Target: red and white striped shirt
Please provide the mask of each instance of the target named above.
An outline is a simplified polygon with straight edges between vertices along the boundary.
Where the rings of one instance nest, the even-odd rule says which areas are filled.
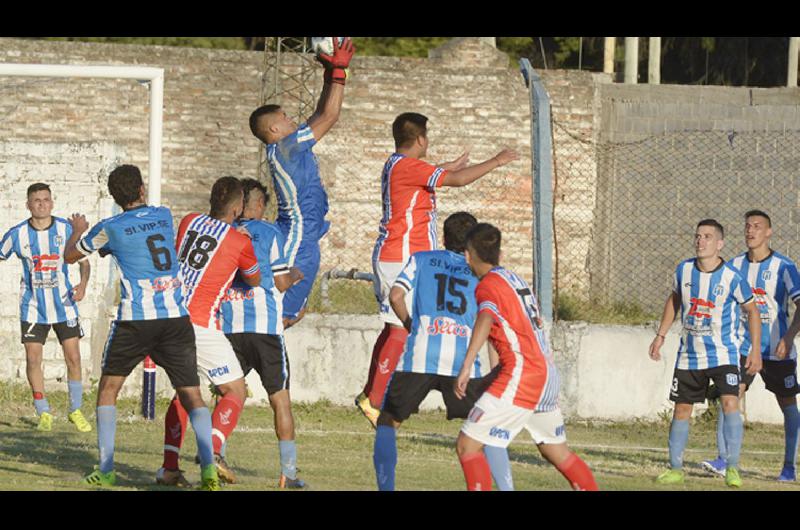
[[[204,214],[192,213],[183,218],[178,229],[176,250],[180,264],[179,275],[183,285],[184,301],[192,322],[200,327],[220,329],[217,314],[220,303],[238,270],[243,276],[250,277],[259,273],[258,262],[250,239],[237,231],[229,224]]]
[[[389,158],[384,167],[382,175],[382,190],[383,214],[379,229],[379,235],[373,253],[373,260],[406,263],[411,255],[417,252],[437,249],[437,220],[435,188],[441,187],[447,170],[407,156],[395,153]]]
[[[479,306],[479,314],[485,312],[490,314],[494,321],[488,338],[499,355],[500,373],[485,392],[520,407],[540,412],[552,410],[558,406],[560,379],[552,359],[540,318],[536,300],[528,284],[517,275],[501,267],[495,267],[481,279],[475,291],[476,300]]]

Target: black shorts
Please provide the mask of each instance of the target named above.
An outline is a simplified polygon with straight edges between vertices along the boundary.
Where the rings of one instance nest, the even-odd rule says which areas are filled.
[[[448,419],[460,418],[465,419],[477,400],[491,383],[499,372],[499,366],[484,377],[472,379],[468,382],[465,399],[459,399],[454,393],[454,383],[457,378],[453,376],[396,371],[392,375],[383,403],[382,410],[392,415],[396,421],[404,421],[413,414],[419,412],[419,406],[432,390],[437,390],[442,394]]]
[[[165,370],[173,387],[196,387],[200,383],[197,371],[196,348],[194,331],[189,316],[176,318],[132,321],[114,321],[111,326],[104,350],[101,365],[103,375],[127,376],[148,354],[154,362]]]
[[[262,383],[269,396],[281,390],[288,390],[290,385],[290,368],[283,337],[279,335],[274,335],[254,333],[237,333],[226,335],[231,344],[243,371],[245,376],[254,368],[259,375]]]
[[[800,393],[800,388],[797,383],[796,372],[797,363],[795,359],[781,360],[783,361],[764,360],[762,369],[759,373],[767,389],[777,396],[784,397],[790,397]],[[740,356],[740,372],[741,382],[746,385],[746,391],[755,379],[755,374],[751,375],[746,374],[745,363],[748,357]]]
[[[75,319],[53,324],[33,324],[25,321],[21,321],[21,341],[23,344],[28,343],[35,343],[44,344],[52,326],[59,341],[62,345],[65,340],[73,338],[82,338],[84,335],[79,319]]]
[[[715,368],[690,370],[675,369],[669,396],[670,400],[677,403],[699,403],[705,401],[711,380],[721,395],[734,395],[738,397],[739,391],[739,368],[734,365],[724,365]]]

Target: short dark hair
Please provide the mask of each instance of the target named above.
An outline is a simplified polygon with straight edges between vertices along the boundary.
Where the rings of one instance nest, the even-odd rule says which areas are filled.
[[[125,164],[117,167],[109,174],[108,181],[108,189],[114,200],[120,207],[124,207],[138,200],[140,196],[140,189],[143,184],[140,170],[137,166]]]
[[[704,219],[698,223],[696,228],[703,226],[711,226],[717,229],[720,234],[721,239],[724,239],[724,228],[719,222],[714,219]]]
[[[769,215],[765,212],[757,209],[753,209],[746,212],[744,216],[745,220],[753,216],[758,216],[763,217],[768,220],[768,225],[771,229],[771,219]]]
[[[427,117],[418,113],[408,112],[397,116],[392,125],[392,131],[395,143],[395,148],[409,147],[420,136],[425,137],[427,134]]]
[[[467,212],[460,211],[450,215],[444,222],[444,245],[446,249],[454,252],[461,253],[465,250],[467,241],[466,237],[469,232],[477,223],[476,217]]]
[[[280,105],[274,104],[268,104],[257,108],[250,114],[249,123],[250,129],[253,135],[265,143],[267,143],[266,137],[258,126],[259,118],[264,115],[274,113],[281,109]]]
[[[245,179],[240,179],[242,184],[244,196],[244,203],[247,204],[250,198],[250,194],[252,190],[256,190],[260,191],[263,195],[265,204],[269,202],[270,196],[267,188],[262,183],[255,179],[251,178],[243,178]]]
[[[30,185],[27,189],[27,198],[29,198],[33,193],[41,191],[47,191],[52,193],[50,188],[48,184],[39,182],[40,183],[35,183]]]
[[[241,182],[238,178],[231,176],[223,176],[216,181],[212,187],[210,198],[210,216],[215,218],[222,216],[230,205],[239,200],[242,200],[242,195],[243,187]]]
[[[501,246],[501,231],[489,223],[478,223],[469,231],[466,237],[467,241],[467,247],[476,254],[479,259],[484,262],[495,266],[499,265],[499,258]]]

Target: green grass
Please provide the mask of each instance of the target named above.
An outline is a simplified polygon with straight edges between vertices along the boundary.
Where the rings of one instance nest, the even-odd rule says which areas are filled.
[[[636,304],[618,302],[610,304],[597,301],[588,301],[571,293],[559,293],[557,304],[557,320],[584,321],[592,323],[632,325],[640,325],[659,320],[660,314],[648,312],[644,310]]]
[[[328,280],[328,300],[326,305],[323,300],[321,290],[321,278],[318,277],[309,296],[308,307],[308,312],[313,313],[336,314],[357,314],[378,315],[378,305],[376,301],[372,282],[356,280],[336,279]]]
[[[685,459],[686,485],[667,487],[654,484],[654,477],[666,468],[668,422],[619,422],[573,421],[567,423],[569,445],[593,468],[599,486],[605,490],[726,490],[723,479],[706,475],[699,467],[700,460],[715,456],[713,413],[694,420]],[[78,433],[65,419],[66,394],[52,391],[49,396],[56,419],[52,433],[38,433],[29,392],[25,386],[0,383],[0,490],[90,490],[79,481],[97,462],[96,433]],[[354,408],[333,406],[325,401],[316,404],[298,403],[293,406],[297,425],[298,465],[301,477],[315,490],[376,490],[371,454],[375,432]],[[399,459],[396,482],[398,490],[463,490],[464,480],[453,446],[461,422],[446,420],[443,412],[435,411],[412,416],[401,429],[398,436]],[[161,462],[163,418],[168,401],[158,401],[156,422],[140,419],[138,399],[119,402],[116,453],[117,490],[165,490],[170,488],[154,485],[154,475]],[[247,406],[229,443],[227,459],[242,482],[224,487],[229,490],[275,490],[279,473],[278,447],[273,428],[270,408]],[[747,424],[742,457],[743,490],[798,490],[799,485],[774,482],[783,459],[783,429],[780,425]],[[541,458],[525,432],[513,442],[509,452],[517,490],[568,490],[567,484],[560,474]],[[190,482],[199,481],[199,468],[191,461],[196,449],[191,428],[183,448],[182,465]],[[93,395],[87,395],[83,409],[93,425]]]

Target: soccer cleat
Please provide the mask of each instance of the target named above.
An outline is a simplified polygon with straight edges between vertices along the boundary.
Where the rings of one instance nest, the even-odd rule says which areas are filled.
[[[162,467],[157,472],[156,479],[156,483],[160,485],[171,486],[182,488],[188,488],[192,485],[186,480],[182,470],[178,469],[174,470],[169,470]]]
[[[42,431],[48,432],[52,430],[52,426],[53,416],[48,412],[42,412],[37,428],[37,430]]]
[[[217,472],[217,468],[213,463],[202,468],[201,469],[201,483],[198,489],[204,491],[219,491],[221,488],[219,478]]]
[[[85,418],[82,413],[80,409],[76,409],[76,410],[69,414],[68,417],[69,421],[75,425],[78,431],[83,432],[88,432],[92,431],[91,425]]]
[[[714,460],[702,461],[701,464],[704,470],[708,471],[710,473],[725,477],[726,472],[727,464],[725,459],[719,457]]]
[[[740,477],[739,473],[737,469],[733,467],[727,467],[725,475],[725,479],[726,485],[730,487],[734,487],[738,488],[742,486],[742,481]]]
[[[287,478],[285,475],[281,474],[279,482],[279,489],[304,489],[308,486],[304,481],[298,478],[292,479]]]
[[[94,471],[85,477],[84,476],[83,483],[94,486],[104,486],[109,487],[115,485],[116,479],[115,473],[113,470],[107,473],[104,473],[100,471],[98,466],[94,466]]]
[[[796,479],[795,468],[785,465],[777,479],[777,481],[782,482],[794,482]]]
[[[355,399],[355,405],[359,410],[369,421],[373,428],[377,428],[377,422],[380,412],[372,406],[366,394],[362,392]]]
[[[236,477],[234,472],[232,471],[223,457],[215,453],[214,458],[218,476],[221,482],[225,483],[232,484],[236,482]]]
[[[661,484],[682,484],[684,481],[684,473],[682,470],[674,469],[669,469],[657,477],[656,481]]]

